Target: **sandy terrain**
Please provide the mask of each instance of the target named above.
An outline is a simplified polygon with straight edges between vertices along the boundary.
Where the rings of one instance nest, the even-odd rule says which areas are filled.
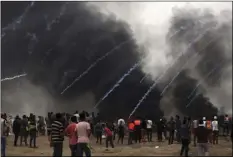
[[[141,144],[135,144],[131,146],[129,146],[125,144],[124,145],[116,144],[114,149],[109,149],[109,151],[106,151],[104,145],[99,145],[95,143],[95,139],[92,137],[91,145],[92,147],[92,155],[95,156],[101,155],[102,156],[175,156],[179,155],[180,147],[182,147],[178,144],[168,145],[167,142],[168,141],[160,143],[156,142]],[[33,156],[31,155],[40,156],[51,156],[52,154],[52,148],[50,148],[49,143],[47,140],[47,137],[42,137],[42,136],[37,138],[38,146],[38,148],[30,148],[23,146],[13,147],[13,136],[9,136],[7,140],[7,149],[6,151],[8,156]],[[211,146],[210,151],[210,155],[215,156],[232,156],[232,144],[231,142],[226,140],[225,138],[221,137],[220,140],[219,145],[215,145]],[[66,139],[64,143],[63,155],[65,156],[69,156],[70,155],[70,151],[68,147],[68,140]],[[192,143],[191,145],[190,156],[195,156],[196,154],[196,148],[192,146]],[[159,149],[154,147],[159,146]]]

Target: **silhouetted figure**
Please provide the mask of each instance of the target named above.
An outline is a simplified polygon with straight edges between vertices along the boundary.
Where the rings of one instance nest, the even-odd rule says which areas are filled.
[[[14,146],[17,146],[18,138],[20,134],[21,125],[21,121],[18,115],[15,117],[14,123],[13,121],[13,126],[14,140]]]

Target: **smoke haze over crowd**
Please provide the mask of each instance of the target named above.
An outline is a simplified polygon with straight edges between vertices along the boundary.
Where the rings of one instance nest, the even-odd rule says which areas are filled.
[[[157,117],[163,115],[170,115],[178,113],[193,116],[203,115],[208,111],[210,115],[217,113],[217,109],[224,107],[227,112],[232,110],[232,17],[232,6],[230,2],[203,3],[155,2],[88,2],[34,2],[1,2],[2,16],[2,78],[27,72],[27,77],[17,79],[2,83],[2,110],[12,113],[19,112],[34,112],[45,115],[49,110],[58,111],[73,112],[77,110],[91,110],[97,102],[134,64],[143,59],[143,64],[135,70],[99,105],[98,109],[104,117],[128,116],[140,99],[159,75],[175,61],[175,63],[141,105],[135,114]],[[128,41],[98,63],[84,76],[62,95],[60,93],[76,78],[99,58],[124,41]],[[162,90],[179,71],[180,73],[165,93],[160,96]],[[219,63],[223,64],[209,77],[205,79],[206,74],[212,70]],[[202,82],[191,98],[187,97],[200,82]],[[190,107],[185,107],[196,94],[199,94]],[[190,57],[190,61],[182,70],[181,68]],[[141,84],[140,81],[145,75],[148,76]],[[203,37],[190,44],[198,38],[202,33]],[[177,61],[176,57],[183,53]],[[197,56],[193,57],[196,52],[199,52]]]

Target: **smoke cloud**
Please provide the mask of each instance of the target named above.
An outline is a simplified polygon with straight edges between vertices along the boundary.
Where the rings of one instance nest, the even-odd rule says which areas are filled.
[[[230,108],[231,102],[228,81],[232,79],[232,75],[227,75],[231,69],[232,38],[229,34],[232,28],[231,22],[233,18],[229,15],[233,11],[228,3],[201,3],[202,8],[212,8],[210,11],[206,10],[200,11],[194,8],[200,7],[200,3],[190,3],[188,10],[184,3],[163,3],[155,2],[147,3],[129,2],[114,3],[100,2],[96,3],[92,2],[87,3],[81,2],[37,2],[28,9],[27,13],[23,14],[31,2],[1,2],[2,14],[2,51],[2,78],[20,73],[27,73],[27,77],[2,83],[2,105],[3,111],[12,112],[24,111],[42,114],[46,114],[47,110],[73,112],[77,110],[91,110],[97,101],[136,63],[143,58],[143,65],[131,73],[114,92],[113,92],[99,105],[98,109],[105,118],[114,118],[120,116],[127,117],[151,84],[175,59],[180,52],[184,52],[183,56],[166,75],[139,108],[135,115],[149,115],[155,119],[163,114],[162,109],[166,114],[174,114],[163,106],[173,107],[184,114],[195,116],[206,113],[207,110],[211,110],[210,115],[218,110],[212,106]],[[202,93],[187,110],[185,106],[189,101],[188,95],[208,71],[221,59],[225,60],[223,66],[198,88],[198,92]],[[160,92],[184,63],[186,59],[207,44],[209,40],[218,37],[197,56],[180,74],[169,89],[161,99]],[[131,41],[119,48],[99,63],[61,96],[60,92],[100,57],[121,43],[127,40]],[[187,50],[188,43],[195,39],[201,33],[207,34]],[[217,23],[217,27],[205,33],[206,28],[209,28]],[[148,75],[147,80],[139,84],[144,75]],[[21,22],[14,22],[20,15],[23,15]],[[193,111],[202,108],[203,113]],[[41,105],[40,112],[36,109]],[[228,10],[217,14],[221,10]],[[11,99],[13,97],[18,99]]]

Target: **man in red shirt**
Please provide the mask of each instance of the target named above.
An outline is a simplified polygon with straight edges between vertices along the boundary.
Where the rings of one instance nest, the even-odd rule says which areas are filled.
[[[104,131],[106,138],[106,150],[108,150],[108,143],[109,141],[112,147],[113,148],[114,148],[113,141],[113,135],[111,130],[110,129],[109,125],[107,123],[104,129]]]
[[[67,137],[68,135],[69,139],[69,145],[71,152],[71,156],[74,157],[78,155],[76,155],[77,149],[77,138],[75,130],[76,130],[77,118],[76,116],[72,116],[71,118],[71,122],[67,127],[65,131]]]

